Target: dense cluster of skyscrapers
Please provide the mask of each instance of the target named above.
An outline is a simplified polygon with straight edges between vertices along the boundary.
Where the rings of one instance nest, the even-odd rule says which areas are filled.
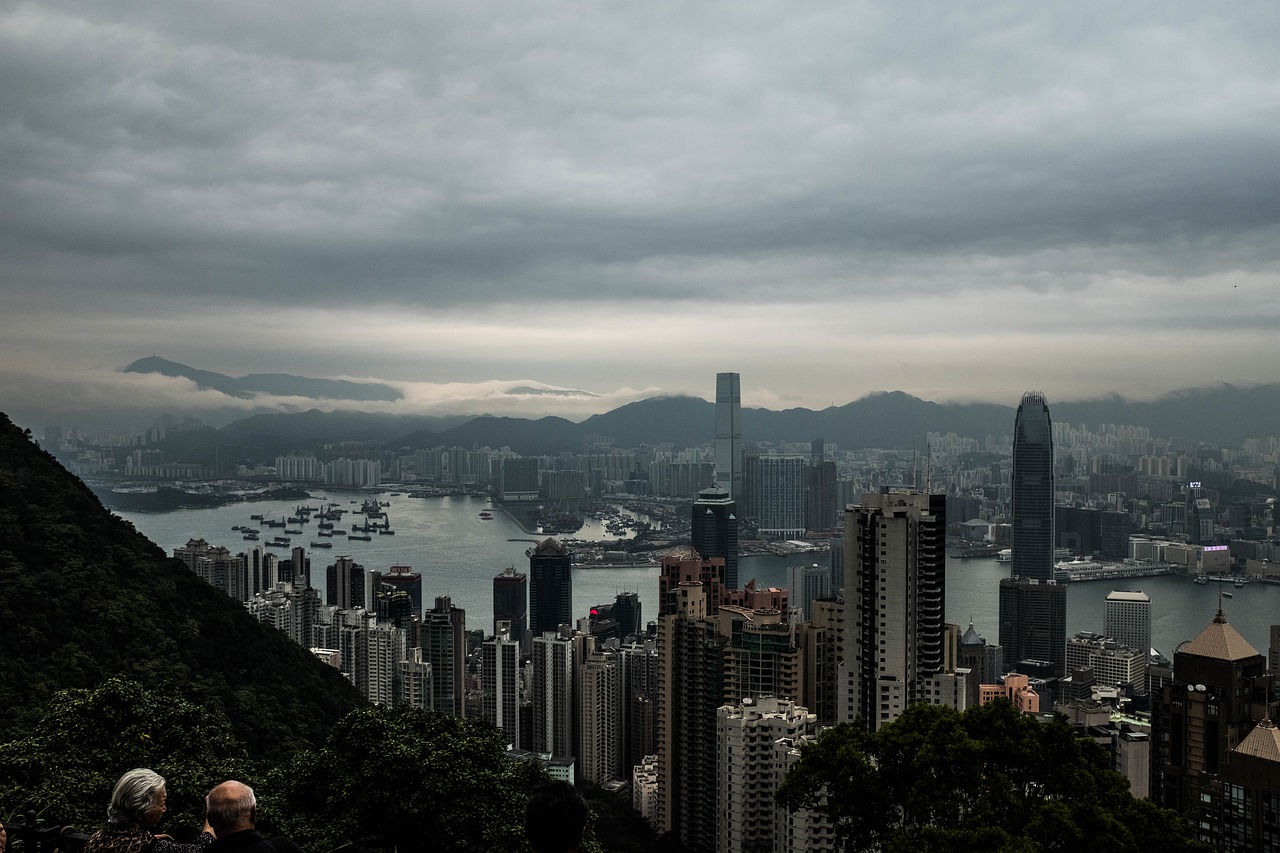
[[[1002,697],[1030,714],[1061,707],[1090,735],[1107,744],[1136,792],[1186,813],[1199,836],[1227,850],[1280,849],[1280,732],[1270,722],[1277,709],[1268,663],[1221,616],[1169,661],[1151,661],[1151,600],[1142,592],[1114,591],[1107,596],[1104,631],[1066,636],[1066,592],[1056,573],[1054,430],[1044,395],[1028,392],[1017,411],[1011,454],[1010,575],[999,583],[999,638],[995,644],[945,621],[947,498],[909,483],[863,493],[837,510],[836,476],[819,439],[809,457],[756,455],[743,439],[739,376],[717,375],[714,482],[700,489],[690,507],[690,546],[661,558],[654,622],[644,622],[637,593],[624,593],[584,614],[572,614],[572,555],[563,543],[548,537],[529,550],[527,572],[508,566],[493,577],[492,628],[467,634],[464,613],[442,597],[424,611],[420,575],[405,566],[372,572],[342,555],[325,569],[326,605],[312,586],[310,558],[298,547],[284,560],[257,548],[238,555],[196,539],[174,553],[195,572],[343,670],[371,701],[484,717],[503,731],[513,753],[537,757],[559,777],[631,791],[633,804],[657,828],[695,852],[835,850],[833,830],[818,814],[780,812],[772,793],[821,725],[856,721],[872,730],[893,722],[914,702],[965,708]],[[836,527],[827,561],[792,567],[787,588],[760,588],[740,577],[738,557],[743,502],[752,501],[759,530],[784,539]],[[495,487],[516,496],[538,488],[536,464],[512,464]],[[1148,725],[1118,714],[1119,708],[1149,706]]]

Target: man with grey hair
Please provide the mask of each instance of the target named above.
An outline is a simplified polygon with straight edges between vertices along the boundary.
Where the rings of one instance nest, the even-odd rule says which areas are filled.
[[[207,849],[207,853],[226,851],[242,851],[246,853],[305,853],[297,844],[285,837],[265,838],[256,831],[256,799],[253,791],[249,786],[234,780],[229,780],[213,788],[206,798],[206,821],[217,838]]]

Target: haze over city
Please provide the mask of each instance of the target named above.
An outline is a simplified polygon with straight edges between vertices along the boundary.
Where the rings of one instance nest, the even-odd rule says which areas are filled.
[[[1280,319],[1280,164],[1280,60],[1272,43],[1280,12],[1268,4],[978,4],[947,12],[908,4],[668,4],[596,7],[547,3],[362,5],[31,2],[0,7],[0,186],[0,405],[54,416],[109,405],[200,409],[309,406],[282,398],[235,401],[184,380],[118,372],[150,353],[212,371],[374,379],[396,385],[404,399],[360,408],[410,412],[585,416],[659,393],[709,395],[715,370],[741,371],[744,406],[821,408],[885,389],[929,399],[1015,402],[1026,388],[1043,388],[1053,401],[1118,393],[1142,400],[1188,386],[1273,382],[1280,366],[1273,333]],[[582,394],[511,393],[512,388],[581,390]]]

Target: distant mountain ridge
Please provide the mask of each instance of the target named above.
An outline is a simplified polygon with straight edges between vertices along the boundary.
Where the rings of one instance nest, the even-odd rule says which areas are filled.
[[[175,437],[172,450],[183,454],[183,461],[225,460],[231,455],[263,462],[282,454],[348,441],[375,443],[391,449],[423,449],[436,446],[507,447],[529,456],[580,450],[589,439],[608,439],[617,447],[669,445],[678,448],[709,446],[713,441],[714,403],[693,396],[657,396],[574,422],[554,415],[540,418],[372,413],[349,409],[251,415],[221,427]],[[845,449],[889,448],[926,450],[928,432],[951,433],[980,440],[1012,434],[1016,403],[941,403],[924,400],[900,391],[877,392],[843,405],[818,410],[743,408],[743,440],[769,446],[821,439]],[[1236,446],[1245,439],[1280,432],[1280,383],[1243,388],[1223,383],[1215,387],[1183,390],[1149,402],[1134,402],[1114,395],[1086,401],[1049,401],[1053,420],[1096,428],[1105,423],[1146,427],[1154,437],[1186,436],[1217,446]],[[132,363],[126,371],[188,377],[199,385],[242,397],[263,393],[354,401],[395,401],[400,393],[386,385],[257,373],[240,379],[196,369],[153,356]],[[559,396],[590,393],[523,388],[513,390]]]
[[[559,417],[525,418],[491,416],[438,418],[345,411],[258,415],[238,420],[222,428],[175,434],[167,448],[186,461],[210,464],[216,459],[238,458],[270,463],[275,456],[348,441],[367,442],[400,452],[443,446],[509,448],[525,456],[578,452],[603,438],[617,448],[666,445],[676,448],[707,447],[713,443],[714,403],[692,396],[665,396],[631,403],[576,423]],[[800,408],[777,411],[747,407],[742,414],[744,441],[775,447],[784,442],[803,443],[818,438],[844,449],[888,448],[926,450],[927,432],[954,433],[984,442],[987,437],[1011,436],[1016,407],[981,403],[957,404],[926,401],[901,392],[884,392],[818,411]],[[1217,446],[1237,446],[1246,438],[1277,434],[1280,423],[1280,384],[1244,389],[1226,386],[1188,391],[1143,404],[1112,398],[1080,402],[1049,403],[1054,421],[1097,429],[1104,423],[1146,426],[1155,438],[1185,436]]]
[[[403,397],[400,391],[385,384],[311,378],[279,373],[251,374],[239,378],[195,368],[152,355],[135,361],[124,368],[123,372],[163,375],[190,379],[201,387],[216,390],[233,397],[247,399],[259,393],[290,397],[294,396],[318,399],[395,402]]]

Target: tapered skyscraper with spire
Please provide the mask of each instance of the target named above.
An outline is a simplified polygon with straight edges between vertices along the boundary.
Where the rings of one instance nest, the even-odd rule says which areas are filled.
[[[1042,581],[1052,580],[1054,568],[1054,479],[1052,429],[1049,411],[1044,395],[1038,391],[1024,394],[1016,414],[1012,463],[1012,576]]]
[[[1065,587],[1054,582],[1054,482],[1052,428],[1049,410],[1044,395],[1038,391],[1023,394],[1015,419],[1012,467],[1012,548],[1011,577],[1001,580],[999,594],[1000,645],[1005,649],[1005,666],[1015,672],[1020,661],[1029,660],[1052,663],[1058,676],[1065,675],[1066,617]]]

